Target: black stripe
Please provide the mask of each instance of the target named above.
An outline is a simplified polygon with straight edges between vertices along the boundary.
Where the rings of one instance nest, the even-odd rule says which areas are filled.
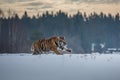
[[[59,46],[59,45],[56,41],[55,43],[58,48]]]

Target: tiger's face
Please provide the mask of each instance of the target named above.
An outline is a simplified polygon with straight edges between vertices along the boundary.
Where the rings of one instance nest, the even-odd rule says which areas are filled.
[[[67,43],[65,39],[65,37],[60,37],[59,36],[60,40],[59,42],[63,45],[66,45]]]
[[[64,51],[71,52],[72,52],[72,50],[67,48],[67,43],[65,39],[65,37],[60,37],[61,40],[59,42],[59,49]]]
[[[66,39],[65,41],[65,37],[58,37],[61,39],[58,41],[59,47],[58,45],[59,49],[63,50],[67,44]]]

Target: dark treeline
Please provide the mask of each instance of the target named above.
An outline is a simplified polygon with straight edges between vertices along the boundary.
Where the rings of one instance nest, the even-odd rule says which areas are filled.
[[[92,52],[91,51],[91,44],[94,43],[97,45],[95,49],[97,50],[95,51],[101,51],[100,43],[101,44],[105,44],[105,45],[104,49],[111,48],[119,48],[120,46],[120,17],[119,13],[114,16],[110,14],[107,15],[101,12],[100,14],[95,13],[95,12],[90,14],[89,16],[86,16],[86,13],[82,14],[83,13],[79,12],[72,16],[68,16],[68,14],[61,11],[62,10],[59,11],[55,14],[51,13],[51,14],[47,11],[41,15],[33,16],[32,18],[28,16],[27,12],[25,11],[23,16],[20,19],[17,13],[11,14],[10,10],[9,13],[8,17],[5,17],[4,13],[0,8],[0,51],[1,53],[6,52],[6,53],[11,52],[30,52],[31,43],[36,40],[39,39],[46,37],[49,37],[55,35],[61,36],[65,36],[68,42],[68,47],[72,48],[73,50],[73,52],[86,53]]]

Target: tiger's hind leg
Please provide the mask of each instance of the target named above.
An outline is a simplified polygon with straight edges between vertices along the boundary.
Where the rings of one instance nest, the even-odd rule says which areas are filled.
[[[33,52],[33,55],[38,55],[38,53],[37,52]]]
[[[35,49],[33,52],[33,55],[38,55],[39,53],[39,51]]]
[[[33,52],[33,55],[38,55],[40,53],[36,52]]]

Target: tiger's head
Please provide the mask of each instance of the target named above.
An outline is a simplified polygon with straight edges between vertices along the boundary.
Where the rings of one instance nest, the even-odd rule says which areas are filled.
[[[72,52],[72,50],[67,48],[67,40],[66,42],[65,37],[58,37],[60,38],[59,45],[59,49],[64,50],[62,51]]]
[[[61,36],[59,38],[59,44],[65,46],[63,45],[67,45],[67,40],[66,42],[65,37]]]
[[[68,50],[67,46],[67,42],[65,38],[66,37],[60,36],[54,36],[50,38],[51,41],[52,39],[55,44],[57,48],[57,49],[61,50],[65,50],[66,51],[71,52],[71,50]]]
[[[65,37],[60,36],[59,38],[60,40],[58,42],[59,46],[57,47],[61,50],[65,50],[67,47],[67,42],[65,38]]]

